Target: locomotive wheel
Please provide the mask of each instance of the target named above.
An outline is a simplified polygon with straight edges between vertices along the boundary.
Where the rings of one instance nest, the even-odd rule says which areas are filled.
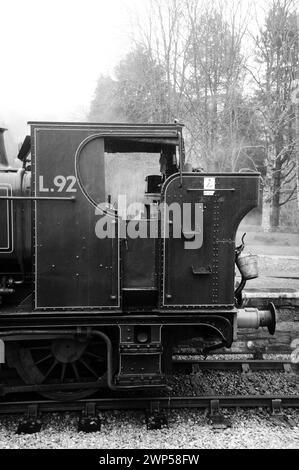
[[[59,338],[51,340],[40,340],[28,342],[16,342],[8,343],[7,350],[8,363],[17,370],[18,374],[26,384],[34,385],[61,384],[61,390],[56,391],[44,391],[38,392],[44,397],[60,401],[81,399],[90,395],[96,391],[97,388],[64,390],[64,384],[71,384],[89,382],[97,382],[105,377],[107,368],[106,353],[106,348],[104,343],[100,341],[81,340],[70,338]]]

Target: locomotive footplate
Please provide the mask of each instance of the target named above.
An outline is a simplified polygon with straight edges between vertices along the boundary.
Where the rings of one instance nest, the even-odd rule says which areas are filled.
[[[161,386],[165,384],[165,376],[162,372],[162,354],[163,350],[161,340],[161,325],[129,325],[120,325],[119,369],[119,372],[115,380],[116,385],[121,386],[143,387],[150,386]]]

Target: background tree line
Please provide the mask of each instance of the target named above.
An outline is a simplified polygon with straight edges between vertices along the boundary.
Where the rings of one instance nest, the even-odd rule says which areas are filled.
[[[187,161],[207,171],[260,171],[263,179],[264,199],[264,213],[270,216],[267,222],[274,228],[281,224],[299,226],[296,204],[297,193],[296,174],[298,167],[296,158],[295,105],[291,98],[292,86],[298,70],[298,58],[299,42],[296,0],[269,0],[264,2],[265,10],[261,10],[257,3],[251,2],[246,9],[244,1],[226,0],[211,2],[204,0],[149,0],[146,18],[141,18],[132,42],[132,49],[117,66],[113,77],[102,75],[99,79],[88,117],[93,121],[166,123],[177,118],[186,125],[185,134]]]

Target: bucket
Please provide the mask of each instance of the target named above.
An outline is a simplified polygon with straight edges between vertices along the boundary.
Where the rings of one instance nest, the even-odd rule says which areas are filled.
[[[243,278],[246,280],[254,279],[258,277],[258,259],[257,255],[247,254],[240,254],[237,258],[236,263],[240,272],[241,273]]]

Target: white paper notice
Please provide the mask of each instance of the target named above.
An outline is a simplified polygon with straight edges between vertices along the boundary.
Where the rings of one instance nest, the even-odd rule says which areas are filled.
[[[211,190],[215,190],[215,178],[213,177],[205,177],[204,180],[204,195],[214,195],[214,192],[216,192]]]

